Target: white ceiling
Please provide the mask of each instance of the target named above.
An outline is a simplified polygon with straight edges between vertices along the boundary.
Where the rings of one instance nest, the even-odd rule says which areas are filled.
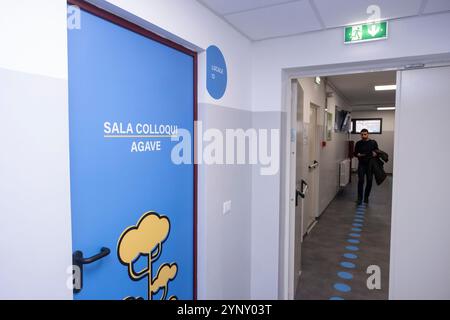
[[[227,21],[236,29],[248,38],[255,41],[304,33],[338,27],[368,20],[367,8],[371,5],[378,5],[381,10],[381,19],[396,19],[426,14],[431,14],[450,11],[450,0],[289,0],[197,0]]]
[[[342,75],[327,77],[327,80],[338,90],[340,94],[344,96],[353,107],[353,110],[368,110],[375,109],[380,106],[395,106],[396,91],[375,91],[375,85],[389,85],[396,84],[396,71],[386,71],[384,72],[377,72]]]

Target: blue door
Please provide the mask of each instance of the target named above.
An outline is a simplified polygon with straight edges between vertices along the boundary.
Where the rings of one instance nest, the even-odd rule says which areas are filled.
[[[181,129],[188,130],[193,138],[194,114],[194,77],[195,55],[164,44],[126,28],[101,16],[105,12],[84,8],[81,12],[80,29],[68,30],[69,72],[69,107],[72,221],[75,299],[194,299],[195,283],[194,204],[195,188],[193,160],[181,165],[174,164],[171,158],[172,149],[181,142],[177,140]],[[193,150],[189,154],[193,158]]]

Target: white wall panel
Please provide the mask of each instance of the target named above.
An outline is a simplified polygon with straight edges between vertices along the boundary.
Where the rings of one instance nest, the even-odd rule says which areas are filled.
[[[393,204],[391,242],[390,299],[450,299],[450,251],[448,247],[450,240],[449,228],[450,224],[450,203],[448,199],[448,183],[450,179],[450,172],[447,167],[450,156],[447,140],[450,115],[450,93],[448,89],[448,82],[450,78],[450,67],[444,68],[427,69],[401,72],[400,89],[397,103],[396,120],[396,161],[394,165]]]

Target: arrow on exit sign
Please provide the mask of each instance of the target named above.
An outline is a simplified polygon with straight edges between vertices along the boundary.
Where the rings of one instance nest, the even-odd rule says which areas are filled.
[[[387,20],[382,22],[361,24],[357,25],[349,26],[345,28],[345,44],[364,42],[369,41],[388,39],[388,24]]]

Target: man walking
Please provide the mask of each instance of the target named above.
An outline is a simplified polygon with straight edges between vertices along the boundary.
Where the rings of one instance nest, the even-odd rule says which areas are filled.
[[[372,158],[377,156],[376,150],[378,150],[378,145],[376,141],[369,139],[369,132],[366,128],[361,131],[361,140],[356,143],[354,155],[358,158],[359,162],[358,169],[358,199],[357,201],[358,205],[361,205],[364,197],[364,203],[367,204],[369,203],[369,198],[372,187],[373,178],[373,174],[370,169],[369,165]],[[364,186],[365,178],[367,178],[365,190],[364,191]]]

